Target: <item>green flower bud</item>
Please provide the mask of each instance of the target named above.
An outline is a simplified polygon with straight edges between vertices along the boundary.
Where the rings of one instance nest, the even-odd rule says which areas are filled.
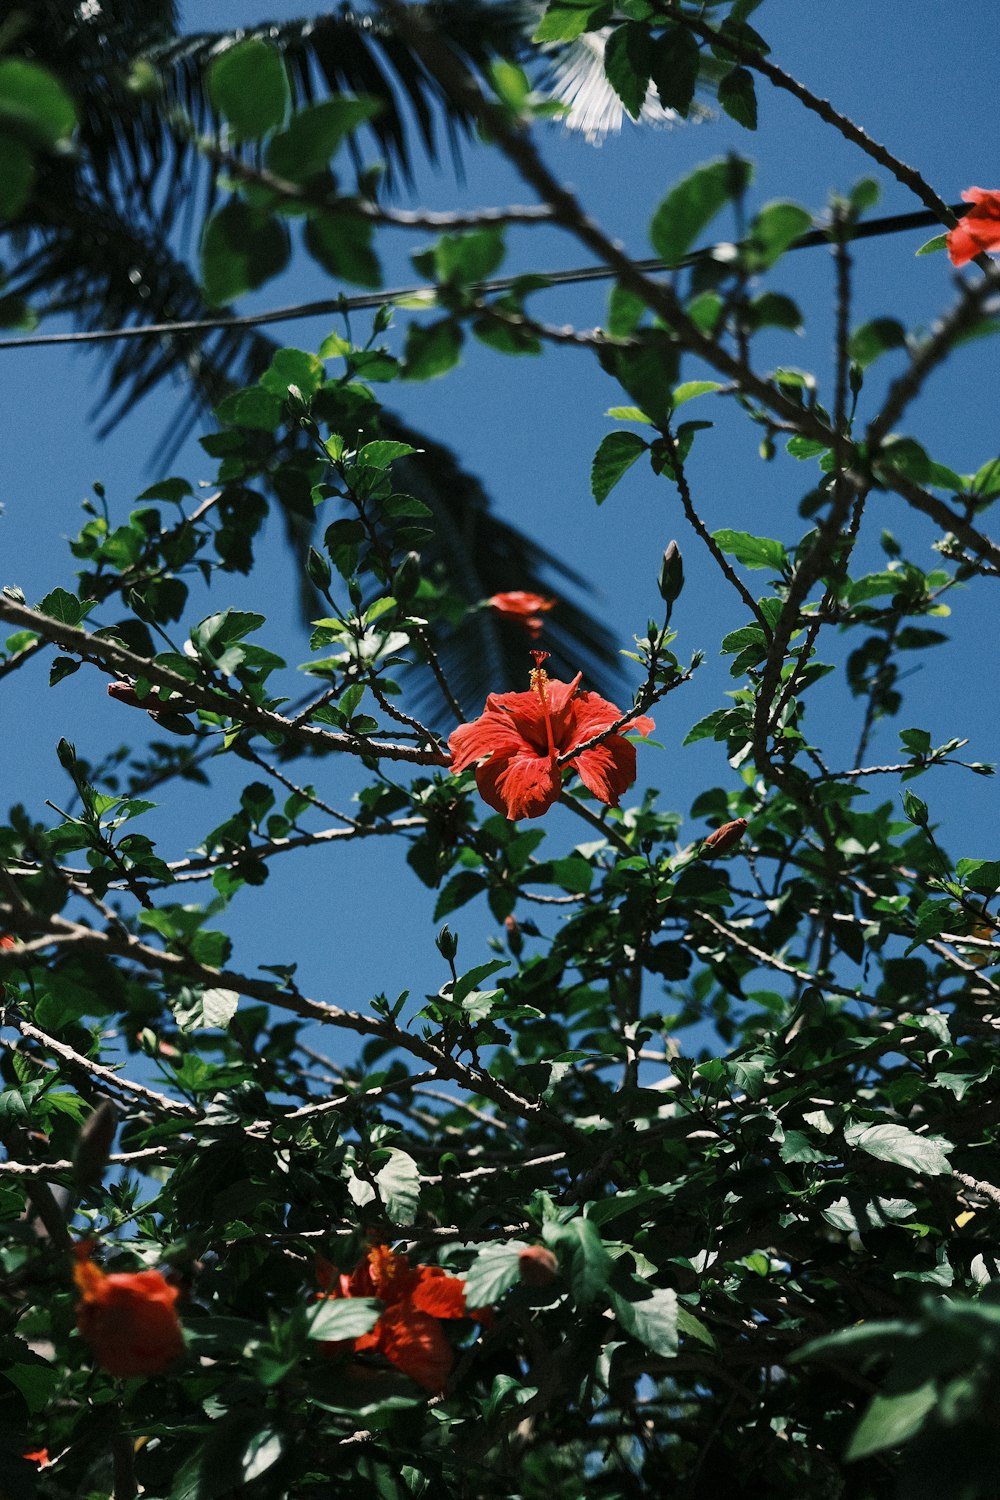
[[[676,542],[671,540],[663,555],[658,581],[658,589],[661,597],[668,606],[672,606],[681,593],[684,581],[682,556]]]

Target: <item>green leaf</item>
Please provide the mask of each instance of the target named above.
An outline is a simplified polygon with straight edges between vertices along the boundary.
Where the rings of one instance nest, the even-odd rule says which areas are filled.
[[[260,388],[284,400],[288,397],[290,387],[294,385],[304,398],[308,399],[320,389],[324,380],[325,373],[322,361],[314,354],[294,348],[283,348],[276,351],[269,367],[260,378]]]
[[[753,75],[747,68],[736,67],[723,77],[718,86],[717,96],[719,104],[731,118],[751,131],[756,130],[758,117],[757,104]]]
[[[890,1123],[871,1125],[859,1123],[846,1127],[844,1132],[846,1143],[880,1160],[904,1166],[925,1175],[946,1175],[951,1171],[947,1153],[954,1149],[952,1143],[939,1136],[918,1135],[903,1126]]]
[[[438,922],[455,910],[462,906],[486,889],[487,879],[476,871],[464,870],[455,875],[443,888],[434,908],[433,921]]]
[[[779,327],[798,332],[803,328],[803,317],[797,305],[791,298],[777,292],[765,292],[751,301],[746,311],[748,327],[754,331],[764,327]]]
[[[373,226],[369,221],[348,213],[325,212],[307,220],[304,237],[307,250],[319,264],[333,276],[357,285],[376,288],[381,285],[381,266],[372,244]]]
[[[404,1151],[390,1147],[388,1160],[375,1175],[375,1182],[389,1218],[397,1224],[406,1225],[412,1224],[416,1218],[420,1192],[420,1175],[416,1162]]]
[[[33,152],[24,142],[4,131],[0,131],[0,221],[12,219],[18,215],[29,200],[35,179],[35,165]]]
[[[956,866],[956,875],[969,889],[983,895],[992,896],[1000,887],[1000,862],[983,860],[961,859]]]
[[[277,1432],[265,1424],[261,1430],[251,1434],[244,1449],[241,1466],[243,1483],[247,1486],[271,1469],[280,1459],[284,1451],[284,1438]]]
[[[235,44],[212,61],[207,74],[207,88],[212,105],[227,121],[234,140],[258,140],[282,124],[289,105],[288,79],[281,55],[273,46],[258,38],[252,38]]]
[[[558,1253],[561,1265],[566,1269],[567,1278],[573,1298],[579,1305],[588,1305],[606,1288],[611,1273],[612,1262],[596,1228],[587,1218],[576,1218],[564,1225],[548,1222],[543,1227],[543,1239]]]
[[[59,1370],[37,1357],[37,1362],[9,1365],[3,1370],[4,1377],[20,1391],[31,1415],[44,1410],[59,1380]],[[25,1345],[25,1358],[30,1354]]]
[[[549,0],[549,4],[534,33],[532,40],[538,42],[572,40],[587,31],[596,29],[604,25],[610,18],[612,11],[610,0],[601,0],[600,4],[592,0]]]
[[[650,28],[631,20],[615,28],[607,39],[604,58],[604,65],[606,76],[631,117],[638,121],[644,103],[649,82],[651,61]]]
[[[704,739],[715,737],[715,731],[730,711],[726,709],[716,709],[700,720],[690,729],[682,742],[682,746],[686,746]]]
[[[681,26],[665,30],[654,42],[650,62],[651,75],[663,107],[677,111],[680,115],[686,117],[690,109],[698,79],[701,57],[698,43],[692,33]]]
[[[214,415],[221,424],[273,432],[281,423],[283,402],[280,396],[259,387],[252,387],[229,394],[214,410]]]
[[[285,268],[291,252],[286,227],[277,219],[252,208],[238,199],[232,199],[208,221],[204,231],[201,249],[201,275],[206,299],[211,306],[222,306],[264,283]]]
[[[689,401],[702,395],[719,391],[723,388],[721,383],[709,380],[688,381],[676,387],[672,393],[672,401],[675,408],[679,407]]]
[[[750,183],[752,176],[752,165],[739,157],[712,162],[698,168],[671,191],[654,214],[650,227],[650,236],[654,249],[667,266],[676,266],[691,247],[695,239],[715,217],[728,200],[741,193]]]
[[[625,431],[616,431],[604,436],[594,457],[591,473],[591,487],[594,498],[600,505],[626,472],[648,448],[648,444],[637,434]]]
[[[431,324],[411,324],[407,332],[402,378],[412,380],[427,380],[445,374],[459,362],[463,334],[460,326],[450,317]]]
[[[946,249],[948,236],[947,232],[935,236],[924,243],[915,253],[916,256],[922,256],[938,252]]]
[[[613,1290],[609,1294],[611,1306],[622,1329],[645,1345],[654,1354],[669,1358],[676,1354],[678,1342],[678,1305],[676,1292],[671,1289],[659,1288],[650,1289],[634,1278],[628,1298]]]
[[[492,1306],[513,1286],[520,1281],[519,1262],[520,1253],[527,1247],[524,1241],[514,1241],[501,1244],[488,1244],[481,1248],[468,1270],[464,1273],[466,1305],[471,1308]]]
[[[742,564],[752,569],[767,568],[782,570],[787,564],[787,555],[782,544],[775,539],[755,537],[747,533],[724,528],[713,534],[713,538],[723,552],[733,556]]]
[[[936,1382],[931,1378],[915,1389],[894,1394],[876,1393],[869,1405],[847,1448],[845,1459],[852,1462],[889,1448],[895,1448],[906,1442],[922,1428],[926,1418],[939,1402],[939,1395]]]
[[[745,253],[749,269],[761,271],[772,267],[791,245],[812,227],[812,216],[799,205],[792,202],[781,201],[768,204],[758,213],[750,227]]]
[[[423,451],[407,443],[393,440],[376,440],[366,444],[357,452],[357,463],[385,470],[395,461]],[[428,514],[426,506],[417,511],[409,510],[401,513],[406,514]]]
[[[49,674],[49,686],[53,687],[67,677],[74,674],[82,664],[79,660],[63,656],[56,656],[51,662]]]
[[[61,588],[56,588],[43,598],[38,608],[40,613],[63,623],[74,626],[80,623],[83,613],[82,606],[76,596]]]
[[[907,1325],[901,1321],[873,1321],[864,1322],[815,1339],[790,1355],[790,1363],[800,1363],[831,1358],[840,1361],[845,1359],[855,1361],[876,1357],[884,1357],[892,1352],[909,1331]]]
[[[239,997],[237,992],[219,988],[208,988],[198,995],[191,996],[187,1004],[177,1003],[174,1013],[181,1030],[189,1032],[210,1028],[226,1029],[238,1009]]]
[[[676,1324],[677,1332],[687,1338],[694,1338],[712,1350],[718,1350],[718,1342],[716,1338],[700,1319],[695,1316],[683,1303],[677,1303]]]
[[[51,147],[71,134],[76,124],[76,111],[73,101],[57,78],[45,68],[22,57],[0,57],[0,126],[11,126],[16,134],[41,147]],[[6,173],[7,167],[6,151],[2,162]]]
[[[462,1003],[482,981],[500,970],[509,966],[509,961],[504,959],[494,959],[475,967],[459,977],[452,987],[452,999],[458,1004]]]
[[[848,353],[854,363],[866,368],[887,351],[906,347],[906,331],[898,320],[887,317],[879,317],[861,326],[851,335],[848,345]]]
[[[298,111],[291,119],[286,130],[272,138],[268,145],[265,157],[267,168],[277,176],[295,183],[301,183],[323,171],[345,137],[379,113],[383,106],[376,98],[363,96],[358,98],[341,97],[330,99]]]
[[[814,1146],[804,1132],[792,1129],[785,1129],[784,1138],[779,1148],[780,1159],[789,1164],[799,1162],[810,1163],[832,1160],[831,1153],[822,1151]]]
[[[332,1343],[343,1338],[359,1338],[364,1334],[370,1334],[381,1316],[382,1310],[374,1298],[326,1298],[306,1312],[306,1338],[317,1338]]]
[[[427,273],[434,275],[437,280],[452,285],[467,286],[479,283],[491,276],[502,263],[506,254],[503,227],[489,225],[474,231],[442,236],[431,251],[414,257],[415,262],[424,261]]]
[[[916,483],[923,484],[931,478],[931,461],[925,449],[914,439],[899,435],[890,435],[883,444],[878,456],[879,463],[899,472]]]

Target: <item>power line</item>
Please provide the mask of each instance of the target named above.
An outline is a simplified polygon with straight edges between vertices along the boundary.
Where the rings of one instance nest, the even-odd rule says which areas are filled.
[[[245,327],[254,327],[324,315],[372,310],[395,301],[434,294],[437,288],[427,284],[299,303],[248,315],[221,315],[204,319],[121,326],[114,329],[31,335],[25,337],[0,339],[0,350],[47,346],[110,342]],[[940,216],[926,209],[866,221],[851,227],[851,241],[865,239],[941,225]],[[538,273],[553,287],[613,279],[616,272],[600,265]],[[803,233],[788,246],[789,251],[831,244],[829,230],[820,228]],[[512,289],[527,272],[495,278],[476,284],[475,290],[482,295]],[[688,266],[713,256],[720,246],[711,244],[681,259],[680,266]],[[636,268],[646,274],[672,269],[656,258],[636,261]],[[967,203],[950,206],[953,213],[960,216],[968,211]]]

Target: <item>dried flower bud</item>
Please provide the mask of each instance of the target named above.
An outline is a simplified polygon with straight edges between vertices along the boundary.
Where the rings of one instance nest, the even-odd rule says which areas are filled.
[[[519,957],[523,949],[523,937],[519,923],[513,915],[508,915],[505,919],[505,925],[508,947],[514,958]]]
[[[558,1262],[554,1253],[546,1247],[538,1244],[526,1247],[518,1256],[518,1263],[520,1278],[525,1285],[536,1288],[546,1287],[554,1281],[558,1274]]]
[[[116,681],[109,684],[107,690],[108,696],[117,701],[136,708],[147,709],[151,705],[138,696],[132,683],[128,681]]]
[[[724,824],[707,836],[703,843],[701,852],[703,858],[710,858],[724,854],[740,843],[747,827],[747,819],[739,818]]]
[[[74,1153],[74,1174],[79,1183],[93,1183],[100,1180],[108,1160],[117,1127],[118,1112],[112,1100],[104,1099],[86,1120],[80,1129]]]

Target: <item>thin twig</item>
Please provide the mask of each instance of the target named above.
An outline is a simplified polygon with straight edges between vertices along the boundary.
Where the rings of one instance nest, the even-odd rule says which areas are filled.
[[[424,765],[440,766],[446,763],[440,752],[375,740],[367,736],[336,734],[311,725],[295,723],[281,715],[258,707],[245,696],[191,682],[149,658],[140,656],[114,640],[100,638],[80,628],[50,618],[0,594],[0,619],[33,631],[90,662],[97,663],[136,678],[144,677],[156,686],[169,689],[183,701],[170,707],[207,710],[215,714],[223,713],[237,722],[265,733],[276,733],[320,749]],[[149,702],[153,710],[167,706],[151,695]]]
[[[203,332],[217,329],[254,327],[307,318],[372,310],[403,300],[425,298],[430,307],[439,289],[427,283],[368,293],[315,300],[244,315],[224,314],[206,318],[125,325],[110,329],[88,330],[0,339],[0,350],[124,341]],[[924,210],[872,219],[853,227],[852,238],[858,240],[932,227],[942,221],[937,211]],[[539,272],[538,278],[551,288],[613,279],[619,273],[609,266],[601,264]],[[477,282],[476,289],[480,294],[502,293],[515,287],[524,273]],[[790,244],[789,251],[829,244],[826,230],[808,231]],[[707,245],[684,257],[678,264],[687,266],[716,259],[717,245]],[[636,269],[651,275],[670,269],[657,257],[635,260]],[[968,211],[968,204],[951,205],[948,210],[955,218]]]

